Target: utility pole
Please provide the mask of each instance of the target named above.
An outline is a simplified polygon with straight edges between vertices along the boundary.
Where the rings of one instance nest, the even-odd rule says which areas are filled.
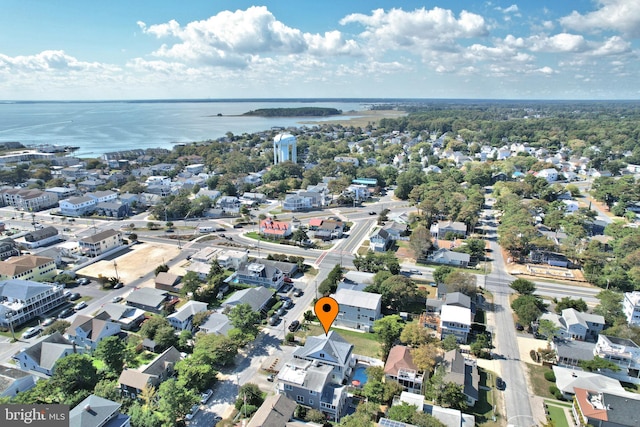
[[[120,282],[117,268],[117,264],[115,260],[114,259],[113,263],[115,271],[117,283],[119,283]]]

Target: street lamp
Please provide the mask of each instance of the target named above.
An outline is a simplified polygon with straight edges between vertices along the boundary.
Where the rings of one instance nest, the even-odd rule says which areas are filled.
[[[116,279],[118,283],[119,281],[119,277],[117,268],[117,264],[115,260],[114,259],[113,263],[115,271]]]

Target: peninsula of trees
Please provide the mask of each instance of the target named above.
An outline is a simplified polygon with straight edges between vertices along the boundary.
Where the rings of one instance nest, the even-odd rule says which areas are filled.
[[[245,116],[276,117],[323,117],[327,116],[340,115],[342,111],[334,108],[314,107],[301,107],[297,108],[270,108],[253,110],[243,114]]]

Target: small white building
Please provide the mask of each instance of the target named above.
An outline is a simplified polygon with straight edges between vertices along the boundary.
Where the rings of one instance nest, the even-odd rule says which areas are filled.
[[[334,322],[334,326],[350,328],[369,332],[372,330],[374,321],[380,318],[381,312],[381,295],[367,292],[345,289],[340,289],[332,297],[338,302],[340,310]]]
[[[537,173],[537,177],[546,179],[548,183],[551,183],[557,181],[558,177],[558,171],[555,169],[551,168],[547,168],[542,170]]]
[[[623,311],[629,325],[633,325],[640,326],[640,291],[634,291],[632,292],[627,292],[624,294],[623,305]]]
[[[472,315],[470,308],[444,304],[441,309],[440,317],[441,339],[443,339],[448,335],[454,335],[457,341],[463,344],[467,342],[468,335],[471,329]]]
[[[172,326],[179,331],[186,330],[193,332],[193,323],[192,325],[193,317],[198,313],[207,311],[207,303],[195,301],[189,301],[181,307],[174,313],[166,317],[167,319]]]

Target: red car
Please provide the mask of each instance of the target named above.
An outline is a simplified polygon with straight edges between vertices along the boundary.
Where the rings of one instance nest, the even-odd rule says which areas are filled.
[[[292,279],[288,277],[284,277],[284,282],[287,283],[293,283],[293,280]]]

